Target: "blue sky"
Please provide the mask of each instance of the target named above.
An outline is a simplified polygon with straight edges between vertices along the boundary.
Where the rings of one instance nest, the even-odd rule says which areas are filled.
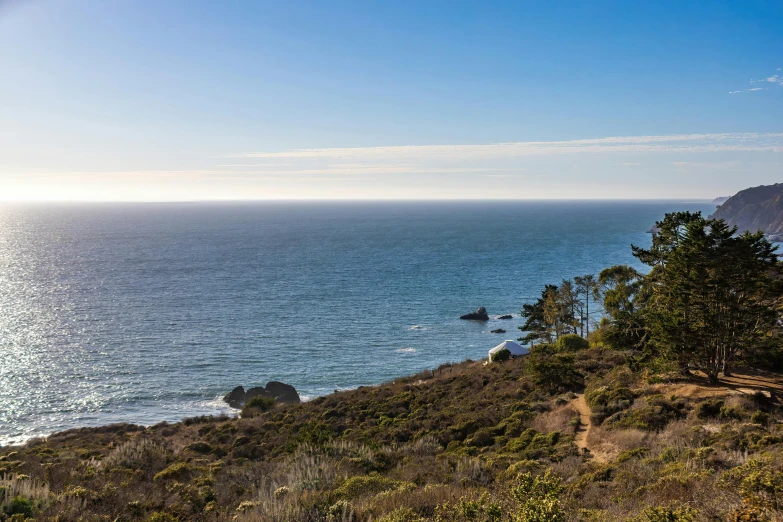
[[[0,199],[149,200],[239,199],[625,198],[711,198],[754,185],[783,181],[783,2],[299,2],[265,2],[0,0]]]

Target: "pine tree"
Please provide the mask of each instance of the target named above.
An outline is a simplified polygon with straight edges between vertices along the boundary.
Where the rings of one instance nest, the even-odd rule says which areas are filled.
[[[780,293],[779,265],[774,248],[760,233],[736,235],[737,229],[728,226],[721,220],[704,219],[699,213],[673,213],[657,224],[660,232],[654,235],[652,247],[648,250],[634,247],[634,255],[653,268],[643,281],[649,298],[644,315],[650,337],[659,348],[679,363],[684,370],[693,365],[703,370],[712,382],[717,381],[720,372],[729,373],[732,362],[738,357],[778,340],[773,334],[777,328]]]

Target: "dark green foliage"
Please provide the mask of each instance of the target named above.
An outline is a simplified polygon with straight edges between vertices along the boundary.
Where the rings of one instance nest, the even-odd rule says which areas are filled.
[[[491,362],[503,362],[509,360],[511,357],[511,353],[509,349],[504,349],[492,355]]]
[[[769,414],[763,411],[757,410],[751,416],[751,422],[765,426],[769,425],[769,421],[770,417]]]
[[[654,234],[651,249],[632,248],[634,255],[653,269],[644,280],[643,291],[649,295],[644,313],[650,338],[656,347],[685,368],[692,364],[705,371],[712,382],[716,382],[720,371],[727,373],[735,360],[763,348],[777,345],[778,308],[781,294],[780,279],[774,276],[780,271],[775,248],[761,233],[736,235],[736,228],[730,228],[722,220],[705,219],[699,213],[679,212],[666,215],[663,221],[656,223],[661,232]]]
[[[555,327],[552,322],[551,314],[548,313],[549,303],[556,299],[558,288],[556,285],[547,285],[540,296],[534,304],[524,304],[520,315],[526,319],[525,324],[519,327],[522,331],[528,333],[519,340],[526,343],[534,343],[539,340],[550,344],[555,338],[553,330]]]
[[[578,388],[583,385],[583,377],[575,370],[573,358],[569,355],[565,355],[557,354],[553,355],[543,354],[534,354],[532,353],[525,358],[526,366],[526,374],[530,376],[534,383],[553,392],[570,390]]]
[[[717,418],[724,406],[724,402],[721,400],[710,399],[712,400],[706,400],[698,404],[695,409],[695,413],[698,418],[702,419]]]
[[[605,344],[616,349],[644,349],[647,339],[646,324],[643,311],[645,297],[641,291],[644,278],[638,271],[628,265],[617,265],[600,271],[598,282],[603,298],[603,306],[606,316],[601,337]]]
[[[21,495],[18,495],[9,501],[4,513],[8,515],[19,515],[32,516],[34,513],[35,505],[33,501]]]
[[[276,402],[273,398],[261,396],[256,396],[246,402],[241,411],[241,415],[244,417],[251,417],[254,415],[268,411],[275,407]]]

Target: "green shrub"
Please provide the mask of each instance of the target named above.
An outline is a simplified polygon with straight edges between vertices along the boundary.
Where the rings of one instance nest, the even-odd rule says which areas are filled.
[[[175,479],[182,479],[187,476],[192,472],[191,466],[185,462],[177,462],[169,466],[155,475],[153,480],[165,480],[174,478]]]
[[[21,495],[17,495],[8,502],[5,508],[6,515],[17,515],[32,516],[35,506],[33,501]]]
[[[737,420],[741,420],[743,416],[742,410],[726,405],[724,405],[720,410],[719,414],[719,418],[727,420],[733,419]]]
[[[494,444],[494,435],[491,429],[487,428],[483,428],[476,431],[471,438],[466,443],[472,446],[482,447],[487,446]]]
[[[642,457],[648,453],[649,449],[645,447],[639,447],[633,449],[627,450],[620,453],[616,459],[618,463],[622,463],[635,457]]]
[[[257,414],[268,411],[274,408],[276,403],[274,399],[262,396],[256,396],[246,402],[241,411],[241,417],[251,417]]]
[[[777,508],[780,497],[783,493],[783,472],[772,467],[768,459],[751,459],[744,464],[724,472],[719,480],[722,485],[736,489],[743,498],[753,500],[754,504],[766,508]]]
[[[346,500],[369,496],[406,486],[410,487],[414,485],[391,479],[377,474],[373,474],[365,476],[354,476],[347,479],[335,490],[336,495]]]
[[[616,427],[624,428],[639,429],[649,431],[661,431],[670,421],[685,417],[685,403],[678,400],[670,400],[659,395],[655,395],[647,398],[645,405],[620,412],[607,419],[607,422]]]
[[[643,520],[649,522],[693,522],[696,518],[697,512],[688,506],[673,507],[649,507],[643,511]]]
[[[769,414],[763,411],[757,410],[751,416],[751,422],[764,426],[768,425],[769,421]]]
[[[512,494],[520,504],[512,517],[515,522],[564,522],[566,518],[558,497],[563,490],[560,479],[554,476],[548,470],[544,475],[534,476],[530,472],[520,474],[517,478],[518,484],[512,488]]]
[[[462,496],[459,500],[457,504],[446,502],[437,506],[434,511],[434,520],[440,522],[453,521],[466,522],[470,521],[481,522],[497,522],[502,519],[503,513],[500,506],[491,500],[487,494],[483,493],[479,499]]]
[[[511,354],[510,350],[504,348],[504,349],[491,355],[490,362],[503,362],[508,360],[511,358]]]
[[[532,345],[530,349],[530,354],[535,355],[551,355],[555,353],[555,348],[553,344],[543,343]]]
[[[296,442],[296,446],[303,444],[312,444],[318,446],[322,445],[334,438],[335,434],[328,425],[319,423],[312,420],[311,422],[301,427],[297,436]]]
[[[154,513],[149,517],[148,522],[178,522],[178,518],[168,513],[159,511]]]
[[[716,418],[720,414],[721,410],[724,406],[724,401],[712,399],[699,403],[694,410],[697,417],[701,419]]]
[[[556,351],[561,352],[577,352],[577,351],[589,349],[590,345],[587,340],[576,334],[567,334],[558,338],[555,344]]]
[[[630,389],[623,387],[612,388],[608,386],[603,386],[596,389],[588,389],[585,393],[585,399],[592,411],[592,417],[598,424],[608,417],[616,413],[627,409],[633,404],[634,398],[634,394]]]
[[[565,355],[534,355],[532,354],[527,357],[525,370],[535,384],[543,388],[553,391],[576,388],[580,387],[583,383],[582,376],[575,370],[572,358]]]

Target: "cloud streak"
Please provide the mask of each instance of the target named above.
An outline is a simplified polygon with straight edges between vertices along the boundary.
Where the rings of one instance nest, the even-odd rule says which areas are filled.
[[[534,142],[514,142],[490,144],[458,145],[424,145],[348,148],[328,148],[298,149],[274,152],[256,152],[242,154],[238,157],[262,159],[281,158],[296,160],[330,160],[349,161],[391,159],[451,159],[516,158],[532,156],[550,156],[583,153],[595,154],[618,153],[726,152],[738,152],[783,151],[783,133],[769,134],[747,133],[725,133],[721,134],[693,134],[650,136],[613,137],[564,141]]]

